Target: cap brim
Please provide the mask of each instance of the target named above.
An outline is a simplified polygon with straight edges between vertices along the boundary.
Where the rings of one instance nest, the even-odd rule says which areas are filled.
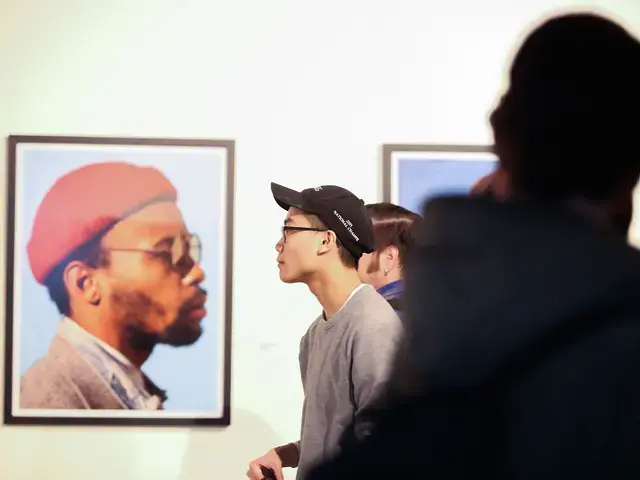
[[[285,210],[287,210],[292,207],[297,208],[301,210],[305,210],[301,193],[272,182],[271,185],[271,190],[275,200],[278,205]]]

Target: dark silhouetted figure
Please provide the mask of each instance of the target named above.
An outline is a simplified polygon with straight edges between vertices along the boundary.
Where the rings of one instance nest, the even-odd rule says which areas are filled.
[[[423,208],[424,236],[406,264],[406,294],[407,344],[397,362],[394,389],[379,414],[378,430],[368,440],[345,448],[339,456],[317,467],[306,480],[448,479],[613,479],[640,478],[640,253],[626,243],[632,212],[632,193],[640,174],[640,152],[638,148],[640,100],[640,43],[621,27],[604,18],[589,14],[570,14],[552,18],[536,28],[523,43],[512,64],[509,88],[490,117],[499,163],[497,174],[475,189],[484,195],[442,197],[431,201]]]

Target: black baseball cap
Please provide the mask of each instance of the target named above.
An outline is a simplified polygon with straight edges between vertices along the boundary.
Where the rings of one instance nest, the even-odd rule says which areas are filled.
[[[365,207],[364,201],[346,189],[338,186],[328,185],[305,189],[299,192],[272,182],[271,189],[275,200],[280,207],[286,210],[293,207],[307,213],[316,215],[328,228],[334,232],[344,247],[358,260],[364,253],[370,253],[374,251],[374,234],[372,221]]]

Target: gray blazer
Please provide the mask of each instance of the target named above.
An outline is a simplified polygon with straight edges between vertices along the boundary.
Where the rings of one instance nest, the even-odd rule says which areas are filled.
[[[45,356],[33,364],[21,378],[20,387],[20,408],[27,409],[122,409],[127,408],[114,393],[104,379],[84,357],[81,353],[62,337],[58,334],[53,340],[49,350]]]

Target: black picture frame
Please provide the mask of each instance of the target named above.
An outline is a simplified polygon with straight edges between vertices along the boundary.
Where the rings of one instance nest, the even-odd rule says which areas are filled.
[[[223,427],[231,424],[231,374],[234,224],[235,198],[235,141],[228,139],[147,138],[133,137],[39,135],[12,135],[7,138],[7,160],[6,254],[5,283],[6,299],[5,312],[4,425],[72,426],[102,426]],[[217,367],[220,377],[217,381],[222,391],[216,390],[218,401],[215,415],[198,412],[189,415],[189,409],[178,413],[167,410],[152,412],[141,410],[118,411],[112,410],[75,410],[67,415],[62,410],[54,414],[20,414],[20,407],[15,402],[17,384],[14,369],[16,362],[16,326],[23,320],[15,316],[15,305],[22,300],[16,297],[16,278],[21,274],[16,269],[16,259],[18,255],[16,240],[17,223],[20,219],[16,211],[21,193],[21,154],[33,146],[52,151],[66,148],[70,151],[86,149],[91,152],[118,148],[122,153],[118,158],[128,162],[126,151],[136,152],[142,149],[152,152],[170,149],[204,157],[210,153],[212,160],[220,162],[220,190],[224,189],[224,194],[220,193],[222,204],[219,208],[221,215],[218,237],[223,243],[224,253],[219,252],[220,282],[214,302],[223,298],[224,306],[218,306],[218,331],[217,344],[225,351],[216,353],[222,364]],[[190,372],[195,377],[203,374],[197,367]],[[215,215],[215,208],[209,208],[206,215]],[[48,295],[43,287],[42,295]]]

